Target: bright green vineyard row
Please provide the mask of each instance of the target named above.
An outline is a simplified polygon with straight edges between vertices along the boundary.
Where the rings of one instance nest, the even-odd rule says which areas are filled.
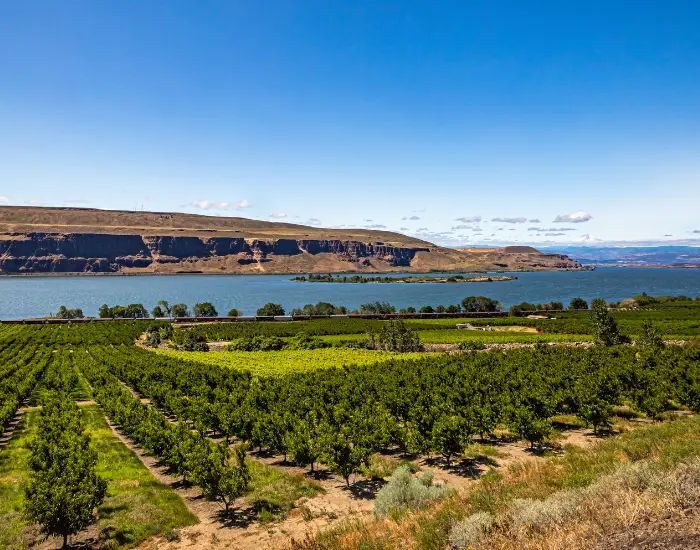
[[[252,351],[221,351],[199,352],[184,352],[169,350],[156,350],[162,356],[194,361],[203,364],[220,366],[249,372],[256,376],[282,376],[286,374],[304,372],[317,369],[332,368],[353,365],[365,365],[376,364],[395,359],[416,359],[422,354],[392,353],[361,349],[345,349],[323,348],[312,350]]]

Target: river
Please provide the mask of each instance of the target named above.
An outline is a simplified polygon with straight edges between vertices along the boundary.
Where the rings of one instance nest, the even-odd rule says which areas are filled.
[[[290,280],[292,275],[220,275],[52,276],[0,277],[0,319],[15,319],[45,316],[55,312],[60,305],[82,308],[85,315],[96,315],[100,304],[143,303],[149,310],[161,299],[193,306],[196,302],[211,301],[222,315],[234,306],[243,314],[254,314],[257,308],[267,302],[281,303],[286,310],[322,300],[353,309],[364,303],[380,300],[400,307],[459,303],[464,296],[483,295],[499,300],[506,307],[524,300],[535,303],[561,301],[567,304],[573,297],[580,296],[588,301],[599,296],[609,301],[616,301],[645,292],[651,295],[685,295],[696,297],[700,295],[700,269],[646,268],[600,268],[593,271],[569,272],[537,272],[515,273],[517,280],[499,282],[414,284],[388,283],[303,283]]]

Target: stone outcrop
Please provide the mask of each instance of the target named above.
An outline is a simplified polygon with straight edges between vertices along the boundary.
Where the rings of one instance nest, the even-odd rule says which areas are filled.
[[[370,265],[374,259],[390,267],[409,267],[417,251],[430,252],[429,248],[416,248],[392,246],[381,243],[369,243],[335,240],[307,240],[281,239],[267,240],[223,237],[151,236],[112,234],[73,233],[67,234],[34,232],[26,234],[13,233],[0,236],[0,272],[5,273],[111,273],[135,269],[147,269],[154,272],[159,264],[184,264],[215,259],[236,259],[240,265],[258,264],[284,257],[303,255],[313,256],[327,254],[350,264]]]

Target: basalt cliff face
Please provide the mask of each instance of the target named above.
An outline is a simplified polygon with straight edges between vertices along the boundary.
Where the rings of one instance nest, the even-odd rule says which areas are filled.
[[[110,273],[134,271],[172,272],[177,271],[264,271],[273,272],[284,259],[287,264],[313,268],[314,257],[323,261],[325,255],[345,264],[346,269],[368,267],[409,268],[417,252],[430,252],[430,248],[415,248],[391,246],[378,243],[332,240],[286,239],[268,240],[222,237],[155,236],[107,234],[75,233],[65,234],[32,232],[25,234],[15,233],[0,235],[0,273]]]
[[[182,214],[106,211],[83,209],[0,207],[0,274],[81,273],[167,273],[190,272],[215,273],[283,273],[361,271],[496,270],[581,269],[581,265],[563,255],[542,253],[526,247],[464,250],[448,249],[395,233],[364,230],[335,230],[235,218],[221,218]]]

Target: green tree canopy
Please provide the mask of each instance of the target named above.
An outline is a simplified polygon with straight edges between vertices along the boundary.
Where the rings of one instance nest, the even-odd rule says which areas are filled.
[[[285,315],[285,311],[283,307],[279,304],[271,303],[267,303],[262,307],[257,310],[256,314],[259,316],[281,316]]]
[[[29,462],[31,470],[29,484],[26,489],[26,512],[30,518],[40,524],[42,531],[48,535],[63,537],[63,548],[67,547],[68,536],[76,533],[87,527],[93,521],[93,510],[103,501],[107,486],[107,482],[96,474],[97,453],[90,445],[90,437],[84,433],[80,412],[76,404],[65,394],[47,401],[41,412],[37,437],[30,445],[31,453]]]
[[[194,317],[217,317],[218,315],[217,311],[211,302],[204,302],[195,304],[194,309]]]
[[[498,301],[484,296],[467,296],[461,302],[463,311],[468,312],[495,312],[501,310],[501,306]]]

